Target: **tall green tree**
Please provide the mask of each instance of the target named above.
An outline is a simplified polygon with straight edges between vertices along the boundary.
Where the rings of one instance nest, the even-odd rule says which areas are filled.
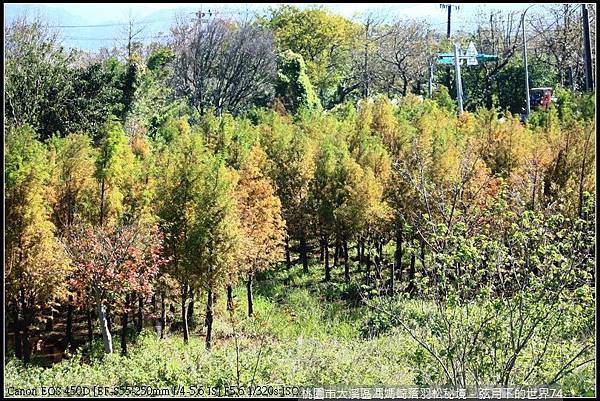
[[[240,215],[240,222],[243,235],[243,243],[241,251],[242,269],[247,278],[248,304],[248,315],[253,316],[253,304],[252,283],[256,273],[266,269],[271,265],[281,260],[283,253],[283,248],[285,232],[285,222],[281,216],[281,201],[276,195],[270,179],[264,172],[267,160],[265,152],[259,146],[254,146],[247,160],[240,173],[237,192],[238,196],[238,208]]]
[[[283,5],[278,8],[271,9],[269,15],[263,18],[261,22],[274,32],[276,42],[278,47],[281,51],[290,50],[301,55],[306,63],[308,77],[315,87],[322,104],[328,106],[333,98],[338,87],[351,73],[351,55],[357,44],[360,33],[360,26],[348,20],[341,16],[330,13],[323,7],[302,9],[296,6]]]
[[[17,357],[29,362],[31,353],[30,328],[41,309],[50,306],[56,299],[63,300],[67,294],[67,285],[66,280],[70,267],[68,259],[55,235],[55,227],[51,218],[51,210],[47,194],[47,186],[49,178],[48,154],[43,144],[39,142],[33,130],[28,126],[18,129],[10,129],[5,146],[6,208],[5,279],[7,304],[15,325],[15,352]]]

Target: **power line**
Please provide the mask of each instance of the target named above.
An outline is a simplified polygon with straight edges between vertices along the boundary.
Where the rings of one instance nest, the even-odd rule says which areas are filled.
[[[48,28],[84,28],[107,27],[124,26],[128,26],[131,24],[128,22],[123,22],[121,23],[93,24],[94,25],[49,25]],[[134,22],[130,25],[143,25],[156,23],[163,22],[172,22],[177,19],[178,15],[174,15],[172,18],[166,19],[160,19],[148,21],[144,21]],[[216,10],[211,12],[211,16],[224,15],[246,15],[246,12],[242,11],[220,11]],[[191,12],[185,14],[190,14],[197,15],[197,12]]]
[[[92,38],[86,37],[84,38],[68,37],[63,38],[66,40],[84,41],[88,40],[89,41],[99,41],[122,40],[124,39],[116,37],[110,38]],[[162,35],[150,36],[135,38],[141,40],[156,39],[160,39],[167,38],[170,36],[165,34],[166,35]]]
[[[50,28],[85,28],[104,27],[125,26],[129,26],[129,23],[113,23],[109,24],[87,25],[61,25],[47,26]],[[167,20],[158,20],[143,22],[134,22],[130,25],[142,25],[155,23],[160,22],[168,22],[173,20],[171,19]]]

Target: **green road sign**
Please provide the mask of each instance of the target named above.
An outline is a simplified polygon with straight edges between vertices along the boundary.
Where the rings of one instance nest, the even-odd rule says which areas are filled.
[[[454,65],[454,55],[451,53],[438,53],[437,58],[437,63],[441,64]],[[485,62],[498,60],[498,56],[489,54],[477,54],[476,58],[478,62]],[[460,57],[461,61],[468,58],[466,57]]]

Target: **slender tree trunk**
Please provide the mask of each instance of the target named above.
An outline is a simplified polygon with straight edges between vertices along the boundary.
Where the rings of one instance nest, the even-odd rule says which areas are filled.
[[[340,247],[340,242],[338,238],[336,236],[335,242],[334,259],[333,266],[336,267],[337,267],[339,263]]]
[[[158,324],[158,311],[156,301],[156,295],[155,291],[152,295],[151,301],[152,309],[152,313],[153,317],[152,322],[152,326],[156,328],[156,327]]]
[[[330,281],[331,279],[330,271],[329,258],[329,247],[328,240],[324,238],[323,242],[324,246],[325,260],[325,281]]]
[[[402,230],[403,229],[399,228],[396,231],[396,244],[395,257],[396,271],[398,275],[398,280],[401,280],[402,274],[402,258],[403,254],[402,245]]]
[[[231,285],[227,285],[227,310],[229,311],[233,311],[233,302],[232,287]]]
[[[488,283],[489,278],[488,275],[488,257],[487,253],[485,253],[483,258],[481,266],[481,268],[483,272],[482,280],[483,286],[484,288]]]
[[[54,317],[54,311],[52,307],[51,307],[49,311],[49,316],[46,322],[46,325],[45,330],[49,332],[51,332],[53,329]]]
[[[322,262],[324,261],[325,255],[325,247],[323,241],[323,239],[321,239],[320,242],[320,256],[319,261]]]
[[[23,307],[23,334],[22,338],[23,348],[23,363],[29,363],[31,355],[31,343],[29,327],[32,322],[32,311],[27,307]]]
[[[143,326],[143,297],[139,295],[138,302],[138,312],[136,328],[138,333],[142,332]]]
[[[164,340],[164,333],[166,329],[166,311],[165,296],[165,292],[161,292],[161,317],[160,321],[161,327],[160,338]]]
[[[210,350],[212,345],[212,334],[213,312],[213,304],[214,300],[213,295],[212,288],[209,288],[207,296],[206,318],[207,326],[206,336],[205,343],[206,350]]]
[[[366,256],[366,270],[365,281],[367,285],[370,283],[370,278],[371,260],[370,253],[368,252]],[[363,255],[363,258],[365,258],[365,255]],[[364,253],[364,249],[363,247],[363,251]]]
[[[344,250],[344,273],[345,281],[348,282],[350,281],[350,265],[348,251],[348,241],[344,240],[343,246]]]
[[[414,251],[414,249],[411,253],[410,265],[409,272],[409,283],[407,289],[409,293],[409,294],[413,294],[415,290],[415,282],[414,284],[415,276],[415,271],[416,255]]]
[[[104,206],[105,186],[105,181],[104,177],[102,177],[101,184],[101,190],[100,209],[100,213],[99,220],[100,226],[103,226],[104,216]],[[105,167],[103,164],[103,168]]]
[[[253,295],[252,290],[253,278],[253,274],[249,274],[247,282],[247,289],[248,309],[248,315],[250,318],[253,314]]]
[[[396,276],[395,269],[395,263],[390,263],[390,294],[394,294],[395,290],[395,274]]]
[[[377,255],[375,259],[376,264],[376,270],[377,280],[381,282],[382,278],[383,259],[382,256],[382,241],[381,239],[377,239],[376,244]]]
[[[189,297],[190,301],[187,310],[188,326],[193,329],[194,328],[196,324],[194,315],[194,311],[195,293],[194,288],[190,289]]]
[[[66,333],[65,331],[67,345],[66,349],[70,350],[72,348],[73,344],[72,322],[73,314],[73,296],[69,294],[67,308]]]
[[[182,312],[183,334],[184,342],[187,344],[189,340],[189,334],[188,317],[187,308],[188,290],[188,286],[186,283],[182,288]]]
[[[285,249],[286,265],[287,269],[291,269],[292,265],[291,264],[291,259],[289,243],[289,237],[287,234],[285,237]]]
[[[106,306],[102,304],[102,302],[96,293],[96,307],[99,321],[104,345],[104,352],[110,355],[113,351],[112,337],[109,329],[107,313]]]
[[[121,318],[122,327],[121,328],[121,352],[122,356],[127,355],[127,333],[129,312],[130,298],[131,298],[130,294],[127,294],[126,298],[124,311]]]
[[[22,330],[22,323],[19,314],[19,305],[15,305],[14,312],[13,322],[14,328],[14,344],[15,354],[16,358],[20,359],[24,358],[23,357]]]
[[[304,274],[309,272],[308,262],[307,251],[306,238],[304,234],[303,234],[300,239],[300,248],[301,256],[300,254],[302,261]]]
[[[581,166],[579,182],[579,193],[578,212],[578,216],[583,219],[583,196],[584,190],[585,172],[588,146],[591,135],[590,133],[586,138]]]
[[[424,238],[421,238],[420,245],[420,258],[423,271],[424,270],[426,269],[425,262],[425,242]]]
[[[19,305],[18,307],[21,313],[21,319],[19,319],[19,325],[22,331],[20,339],[21,348],[22,356],[24,363],[28,363],[30,358],[31,352],[29,333],[29,325],[30,321],[29,316],[29,311],[26,305],[23,284],[21,284],[19,295]]]
[[[111,312],[111,308],[109,303],[106,307],[105,312],[107,324],[107,329],[108,327],[109,332],[112,332],[112,325]]]
[[[364,240],[360,239],[358,243],[358,265],[357,272],[360,272],[364,263],[364,257],[365,245]]]
[[[534,173],[533,187],[532,196],[531,206],[531,210],[535,210],[535,199],[537,183],[537,168]]]
[[[91,348],[93,341],[93,330],[92,311],[88,308],[90,307],[86,307],[87,326],[88,334],[88,341],[90,348]]]

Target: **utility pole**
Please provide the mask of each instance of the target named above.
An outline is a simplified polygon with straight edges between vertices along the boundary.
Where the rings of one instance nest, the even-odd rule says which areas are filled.
[[[447,38],[449,39],[451,35],[451,11],[453,7],[457,9],[458,11],[459,7],[459,6],[454,5],[450,4],[440,4],[441,9],[446,9],[448,10],[447,23]]]
[[[450,4],[440,4],[440,8],[449,10],[448,11],[447,24],[447,39],[450,39],[451,33],[451,10],[453,7],[459,10],[459,6],[454,5]],[[450,78],[450,68],[446,68],[446,85],[450,91],[450,83],[451,85]]]
[[[448,14],[447,21],[447,37],[449,40],[451,33],[451,10],[453,8],[449,5],[447,5]]]
[[[523,55],[525,71],[525,77],[526,99],[526,118],[528,117],[531,111],[530,106],[530,101],[529,80],[528,73],[527,50],[527,46],[525,30],[525,18],[526,12],[534,5],[530,5],[532,6],[527,7],[523,13],[521,22],[522,26],[523,48]]]
[[[459,113],[463,113],[463,102],[462,95],[463,97],[461,80],[460,65],[460,55],[459,44],[455,42],[454,49],[454,54],[456,85],[457,97],[459,108]]]
[[[433,61],[430,60],[429,65],[429,77],[428,90],[429,98],[433,97],[432,96],[433,77]]]
[[[202,6],[201,4],[199,11],[195,13],[191,13],[194,14],[196,14],[198,18],[199,30],[201,27],[202,22],[207,22],[208,22],[208,18],[203,21],[203,18],[208,15],[208,17],[212,17],[214,13],[216,16],[217,12],[213,12],[209,9],[207,12],[203,12],[202,10]]]
[[[584,49],[584,58],[586,91],[593,91],[592,61],[591,54],[590,32],[589,27],[589,18],[587,6],[586,4],[582,4],[583,31]]]

